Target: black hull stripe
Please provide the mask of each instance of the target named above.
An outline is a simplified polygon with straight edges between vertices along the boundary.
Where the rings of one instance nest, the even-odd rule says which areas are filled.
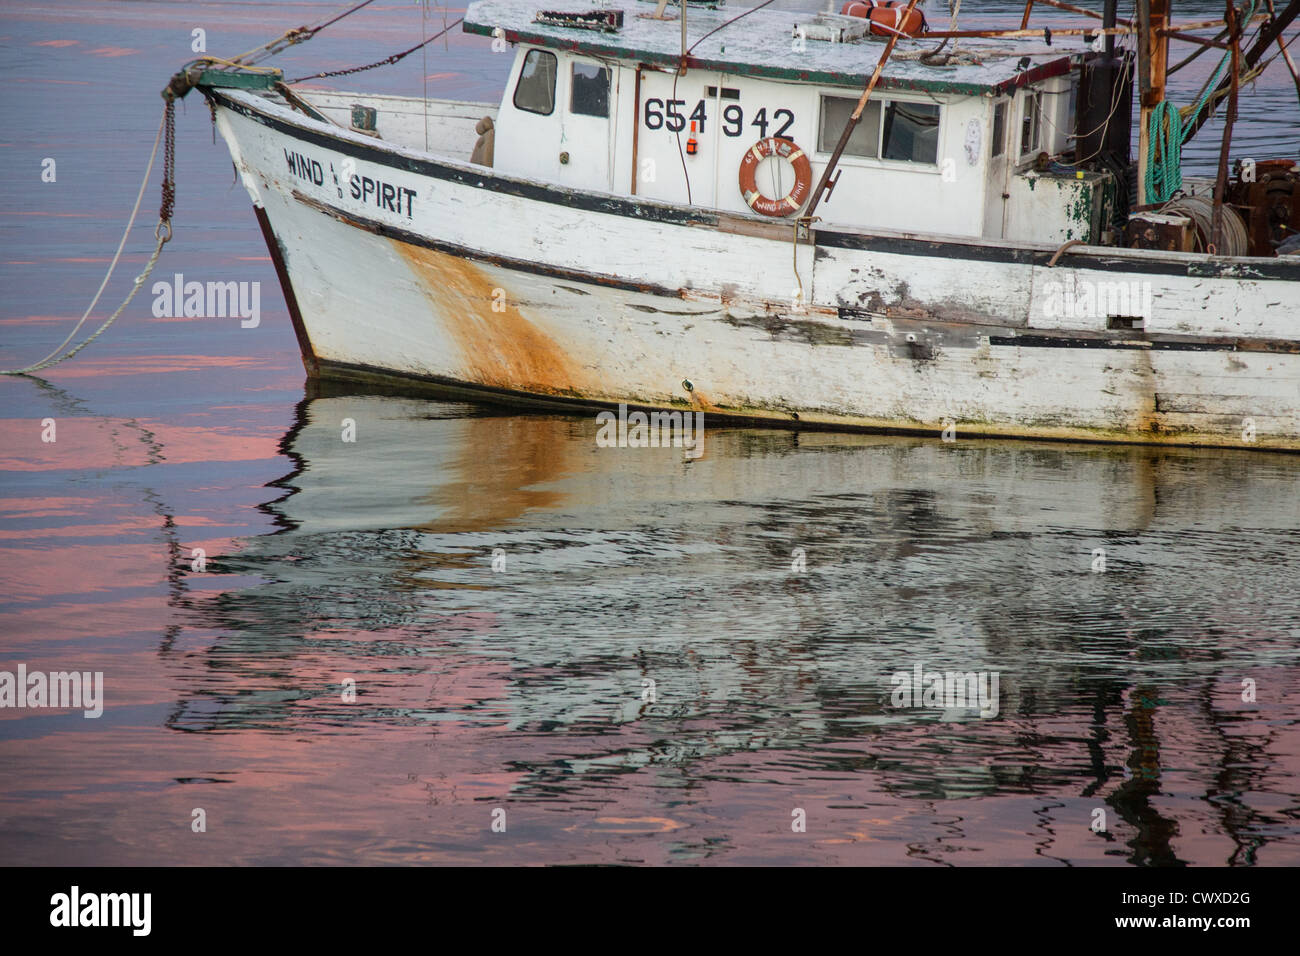
[[[1047,267],[1056,252],[991,245],[982,245],[875,235],[820,231],[817,233],[818,259],[825,256],[823,249],[845,249],[901,255]],[[1136,260],[1115,255],[1081,255],[1066,251],[1060,261],[1076,268],[1109,272],[1201,278],[1300,281],[1300,256],[1252,263],[1248,266],[1232,263],[1217,263],[1209,259],[1184,263]]]
[[[1123,341],[1055,334],[1025,334],[1013,336],[989,335],[989,345],[1022,348],[1056,348],[1079,349],[1196,351],[1225,352],[1264,352],[1282,354],[1300,354],[1300,341],[1272,340],[1195,340],[1170,337],[1155,337],[1134,341],[1131,336]]]
[[[707,211],[641,199],[614,197],[504,177],[485,171],[461,169],[430,160],[404,156],[295,125],[235,102],[214,89],[205,91],[222,106],[281,133],[359,159],[422,176],[517,197],[589,211],[675,225],[718,226],[718,217]],[[1055,252],[975,243],[825,231],[816,231],[817,256],[824,256],[823,248],[871,251],[888,254],[1014,264],[1046,266]],[[1102,256],[1065,253],[1063,258],[1075,266],[1109,272],[1211,278],[1300,281],[1300,256],[1294,261],[1266,260],[1246,266],[1204,260],[1176,263],[1135,260],[1116,255]]]

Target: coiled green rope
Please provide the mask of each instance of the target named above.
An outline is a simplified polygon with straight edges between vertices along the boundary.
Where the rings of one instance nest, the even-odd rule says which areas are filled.
[[[1148,135],[1148,174],[1145,192],[1144,205],[1167,202],[1182,185],[1181,166],[1182,124],[1180,113],[1170,101],[1159,102],[1150,115]]]
[[[1230,50],[1223,57],[1204,85],[1194,105],[1181,113],[1167,100],[1160,102],[1153,110],[1149,119],[1147,163],[1148,169],[1147,182],[1143,184],[1143,205],[1167,202],[1182,185],[1181,166],[1181,147],[1193,134],[1195,127],[1194,121],[1210,100],[1231,60]],[[1259,5],[1259,0],[1250,0],[1245,6],[1244,23],[1249,23]],[[1184,131],[1182,113],[1186,114],[1190,122]]]

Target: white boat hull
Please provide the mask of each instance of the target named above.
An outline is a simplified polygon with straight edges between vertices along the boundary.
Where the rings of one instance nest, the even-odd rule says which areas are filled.
[[[773,423],[992,436],[1300,449],[1300,260],[1211,260],[1136,250],[1072,249],[1049,266],[1054,250],[1027,245],[887,234],[864,235],[823,226],[796,244],[792,221],[769,221],[560,188],[496,175],[488,169],[408,151],[299,116],[252,94],[219,93],[217,122],[263,222],[311,375],[370,379],[398,378],[491,399],[580,407],[696,408],[711,414]],[[1059,293],[1112,286],[1119,281],[1148,293],[1141,329],[1108,329],[1108,316],[1076,318]],[[348,184],[353,173],[375,183],[374,196],[354,197]]]

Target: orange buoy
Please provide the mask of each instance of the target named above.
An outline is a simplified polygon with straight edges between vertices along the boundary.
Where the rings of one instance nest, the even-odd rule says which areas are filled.
[[[790,215],[801,207],[810,189],[812,176],[810,162],[803,150],[790,140],[772,137],[760,140],[745,153],[739,168],[739,187],[746,202],[754,211],[766,216],[781,217]],[[757,189],[756,182],[757,167],[761,161],[770,156],[779,156],[788,160],[794,168],[795,182],[789,193],[784,197],[776,199],[766,197]]]
[[[923,34],[928,28],[923,13],[914,7],[904,23],[903,15],[906,11],[905,5],[895,0],[848,0],[841,9],[841,15],[853,16],[870,20],[872,24],[870,31],[872,35],[881,35],[902,34],[908,36],[917,36]]]

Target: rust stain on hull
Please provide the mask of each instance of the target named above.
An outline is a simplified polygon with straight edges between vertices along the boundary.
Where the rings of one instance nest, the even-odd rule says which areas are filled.
[[[520,389],[555,395],[578,395],[581,376],[575,363],[551,336],[520,314],[506,290],[490,279],[484,270],[472,262],[453,255],[389,240],[419,279],[437,319],[458,344],[464,357],[462,372],[468,381],[500,388]],[[504,311],[494,311],[493,306],[504,298]]]
[[[1135,371],[1138,377],[1137,396],[1138,406],[1133,426],[1140,433],[1159,434],[1164,430],[1163,418],[1159,408],[1157,379],[1150,351],[1138,351],[1135,357]]]

